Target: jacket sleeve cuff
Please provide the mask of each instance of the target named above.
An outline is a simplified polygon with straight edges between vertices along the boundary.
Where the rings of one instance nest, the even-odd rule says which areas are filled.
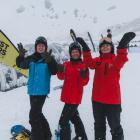
[[[87,56],[92,55],[90,53],[92,52],[89,50],[87,51],[83,51],[83,56]]]
[[[117,49],[117,54],[127,54],[127,48],[123,48],[125,49]]]

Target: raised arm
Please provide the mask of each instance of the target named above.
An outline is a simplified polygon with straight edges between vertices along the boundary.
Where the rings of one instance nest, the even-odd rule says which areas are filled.
[[[97,61],[96,57],[95,59],[92,58],[90,49],[86,43],[83,38],[79,37],[78,36],[77,40],[81,45],[82,46],[83,54],[83,60],[86,65],[91,69],[95,69],[96,67],[96,59]]]
[[[135,33],[131,32],[127,32],[129,33],[125,33],[122,38],[120,42],[119,43],[118,47],[117,48],[117,55],[115,60],[115,64],[114,64],[119,71],[128,60],[127,53],[127,48],[130,41],[136,36]]]
[[[24,69],[28,69],[29,68],[29,64],[30,60],[31,57],[26,57],[25,59],[25,53],[28,51],[24,49],[22,43],[20,43],[16,45],[18,45],[19,53],[19,55],[16,59],[16,65],[20,68]]]

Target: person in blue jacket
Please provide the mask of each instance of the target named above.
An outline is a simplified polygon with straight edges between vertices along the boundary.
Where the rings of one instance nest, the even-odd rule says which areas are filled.
[[[24,49],[22,44],[20,42],[18,45],[19,51],[19,55],[16,60],[16,63],[19,68],[25,69],[29,69],[28,86],[28,92],[30,99],[30,105],[31,107],[29,115],[29,122],[31,126],[31,140],[51,140],[52,135],[51,132],[48,121],[46,119],[42,112],[42,108],[46,98],[50,91],[50,83],[51,75],[55,75],[57,72],[57,64],[55,60],[47,51],[47,49],[48,47],[46,38],[42,36],[41,36],[37,38],[35,42],[35,53],[29,56],[25,57],[26,50]]]

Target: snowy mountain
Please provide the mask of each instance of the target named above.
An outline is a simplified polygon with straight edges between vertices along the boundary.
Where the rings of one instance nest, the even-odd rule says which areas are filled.
[[[50,55],[54,56],[54,57],[58,63],[63,63],[65,60],[69,59],[68,48],[69,44],[68,43],[64,43],[64,41],[62,44],[53,42],[53,43],[48,44],[48,51],[51,49],[52,50],[52,54]],[[27,44],[23,47],[27,50],[27,54],[25,55],[30,55],[34,53],[34,44]]]
[[[86,38],[87,38],[86,32],[89,31],[92,33],[95,40],[99,40],[101,33],[105,34],[104,30],[105,30],[110,26],[113,30],[114,37],[115,36],[121,35],[125,32],[135,30],[139,36],[139,17],[140,19],[139,11],[140,13],[139,6],[139,0],[130,0],[129,2],[126,0],[107,0],[109,1],[103,0],[83,0],[81,3],[81,0],[73,0],[69,1],[61,0],[58,1],[54,0],[29,0],[31,1],[25,0],[11,0],[13,1],[5,0],[1,0],[0,11],[0,15],[1,19],[0,26],[3,31],[7,34],[14,44],[21,42],[25,44],[34,43],[35,39],[40,35],[46,36],[49,42],[70,41],[72,40],[69,36],[69,29],[74,28],[78,34]]]
[[[135,40],[140,41],[140,36],[139,38],[140,32],[140,18],[139,18],[132,20],[132,21],[120,24],[110,26],[107,28],[110,28],[113,34],[114,38],[118,38],[119,35],[119,39],[125,32],[131,31],[135,32],[137,35],[135,39]],[[105,29],[102,31],[104,35],[106,33],[106,29]]]

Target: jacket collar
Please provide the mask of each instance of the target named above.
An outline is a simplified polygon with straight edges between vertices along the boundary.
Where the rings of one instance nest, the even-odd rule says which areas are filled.
[[[74,60],[71,56],[70,61],[73,62],[77,62],[78,63],[82,61],[82,59],[81,58],[75,59]]]
[[[112,59],[115,55],[116,54],[108,53],[106,54],[101,54],[100,57],[102,59]]]

